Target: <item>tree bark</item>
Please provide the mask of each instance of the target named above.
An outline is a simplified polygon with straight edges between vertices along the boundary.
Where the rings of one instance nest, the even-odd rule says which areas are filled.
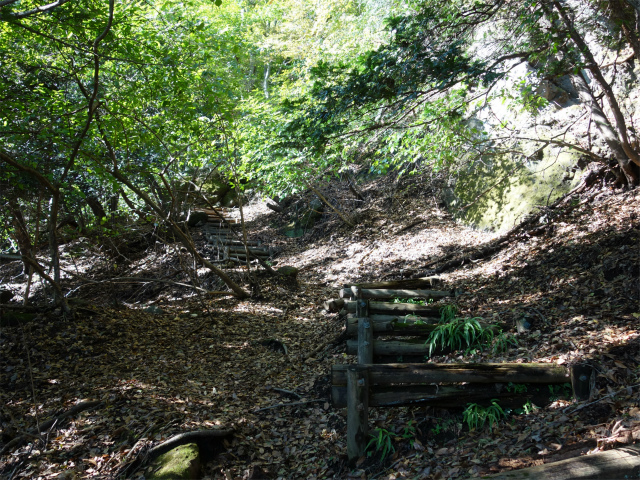
[[[581,100],[590,110],[598,130],[601,134],[607,145],[615,157],[625,177],[630,185],[634,185],[638,183],[638,176],[618,137],[606,116],[598,104],[592,92],[587,83],[581,74],[572,75],[572,82],[578,93]]]
[[[629,159],[640,167],[640,155],[633,148],[628,139],[626,122],[617,100],[609,83],[605,79],[599,66],[585,41],[575,27],[564,6],[562,6],[558,0],[553,0],[552,2],[566,26],[573,41],[576,45],[586,61],[586,67],[591,73],[604,92],[607,99],[615,120],[618,138],[621,146]]]

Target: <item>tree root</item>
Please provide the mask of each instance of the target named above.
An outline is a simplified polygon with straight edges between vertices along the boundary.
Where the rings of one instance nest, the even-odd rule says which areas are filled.
[[[138,470],[154,460],[161,455],[179,446],[191,443],[196,443],[200,451],[202,456],[212,456],[212,452],[216,450],[224,439],[234,433],[233,429],[219,429],[214,430],[204,430],[181,433],[172,437],[164,442],[145,451],[142,449],[133,461],[120,467],[115,477],[127,478],[134,472]]]

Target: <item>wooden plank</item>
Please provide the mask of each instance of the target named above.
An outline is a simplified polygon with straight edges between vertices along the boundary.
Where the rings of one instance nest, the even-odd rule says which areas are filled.
[[[369,302],[369,314],[386,314],[405,315],[409,314],[435,317],[439,316],[440,307],[426,306],[414,304],[400,303]],[[348,313],[356,313],[356,301],[347,301],[345,304],[345,308]]]
[[[429,347],[425,343],[425,338],[420,338],[416,339],[396,340],[373,340],[373,352],[374,356],[393,356],[416,355],[425,356],[429,355]],[[357,340],[347,340],[347,349],[346,353],[349,355],[357,355]],[[437,350],[438,354],[442,351]]]
[[[347,406],[347,452],[349,461],[353,463],[359,458],[364,456],[368,437],[368,409],[369,405],[367,373],[352,369],[347,371],[347,385],[345,388],[345,406]]]
[[[526,480],[534,479],[557,480],[584,480],[607,479],[626,479],[637,478],[640,470],[640,446],[633,445],[584,456],[580,456],[547,464],[540,465],[519,470],[510,471],[484,477],[491,480]]]
[[[442,283],[441,278],[433,276],[431,277],[424,277],[415,279],[411,279],[379,282],[359,283],[353,283],[345,284],[343,288],[349,288],[352,286],[359,286],[360,288],[369,289],[385,288],[394,289],[394,288],[401,289],[413,289],[428,288]]]
[[[366,364],[373,363],[373,330],[370,321],[366,318],[368,315],[368,301],[361,298],[361,293],[359,287],[353,287],[353,293],[355,297],[356,307],[356,315],[361,319],[358,324],[357,349],[358,363]]]
[[[549,363],[524,363],[516,364],[494,363],[469,363],[447,364],[425,363],[427,364],[403,364],[359,365],[355,366],[347,365],[332,365],[332,385],[346,385],[346,372],[349,367],[368,372],[370,385],[386,386],[399,384],[464,383],[484,383],[561,384],[571,382],[570,369],[560,365]]]
[[[589,364],[584,363],[573,365],[571,372],[571,382],[575,399],[578,401],[584,401],[589,400],[591,393],[595,383],[595,370]]]
[[[383,316],[391,319],[389,320],[375,320],[371,319],[373,327],[373,334],[379,336],[387,335],[396,336],[428,336],[437,326],[439,319],[431,317],[417,317],[413,316],[403,317]],[[346,331],[349,336],[357,336],[358,320],[355,316],[349,315],[346,321]],[[503,323],[495,324],[488,324],[485,322],[479,322],[483,327],[491,330],[496,334],[509,328],[507,324]]]
[[[403,299],[410,298],[418,298],[431,299],[435,300],[455,296],[455,292],[451,291],[417,289],[369,289],[361,288],[362,299],[384,299],[399,298]],[[340,298],[352,298],[352,289],[344,288],[340,290]]]
[[[483,405],[489,405],[493,399],[497,399],[502,407],[518,408],[530,401],[537,405],[547,405],[551,395],[547,386],[538,384],[527,386],[527,392],[517,393],[512,388],[510,392],[505,384],[495,384],[436,385],[370,386],[368,394],[368,407],[388,407],[414,405],[427,406],[433,406],[443,408],[456,408],[465,407],[470,403],[477,403]],[[332,386],[332,403],[334,407],[339,408],[347,407],[347,385]]]
[[[439,319],[431,317],[422,317],[414,316],[407,319],[403,317],[388,315],[370,315],[369,320],[371,323],[374,335],[420,335],[426,332],[430,333],[438,322]],[[346,330],[348,335],[353,336],[357,335],[359,319],[353,315],[349,315],[346,320]]]

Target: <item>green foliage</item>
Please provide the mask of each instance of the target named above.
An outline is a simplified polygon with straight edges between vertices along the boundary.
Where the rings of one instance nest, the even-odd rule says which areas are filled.
[[[446,323],[452,321],[456,316],[458,312],[458,308],[455,305],[449,304],[443,306],[440,310],[440,323]]]
[[[498,354],[506,352],[510,347],[517,347],[518,343],[517,339],[514,335],[509,333],[500,332],[493,340],[492,350],[494,354]]]
[[[372,437],[366,447],[369,457],[375,452],[381,452],[381,461],[384,461],[388,454],[396,452],[393,443],[394,438],[396,441],[403,440],[408,441],[410,446],[413,446],[413,442],[416,434],[416,429],[413,421],[409,421],[407,425],[403,427],[402,432],[396,435],[386,429],[380,428],[369,434]]]
[[[393,434],[387,430],[382,428],[377,428],[374,432],[370,433],[371,439],[365,448],[369,451],[368,456],[372,455],[371,447],[376,453],[381,452],[381,461],[383,461],[388,454],[395,452],[395,447],[393,446],[392,439]]]
[[[550,399],[552,402],[560,399],[561,398],[570,398],[573,393],[572,387],[570,383],[566,383],[561,385],[550,385],[548,386],[550,394]]]
[[[457,350],[465,348],[478,347],[482,349],[487,344],[494,338],[493,330],[489,327],[483,327],[480,323],[481,318],[455,318],[445,323],[440,323],[430,334],[425,343],[429,346],[429,355],[431,355],[436,348],[445,349]]]
[[[507,391],[509,392],[513,392],[519,394],[526,393],[527,391],[527,386],[523,384],[515,384],[511,382],[509,382],[507,386]]]
[[[437,435],[443,432],[454,430],[456,427],[456,423],[455,419],[451,419],[441,420],[441,419],[436,421],[434,426],[429,430],[433,435]]]
[[[396,304],[401,303],[413,304],[418,305],[423,305],[421,306],[428,305],[434,303],[433,299],[429,299],[427,300],[423,299],[409,298],[406,299],[402,298],[394,298],[392,303]]]
[[[501,418],[503,418],[507,415],[494,398],[489,407],[483,407],[475,403],[470,403],[464,411],[463,414],[463,419],[467,424],[470,430],[478,429],[482,429],[488,421],[488,423],[490,428],[497,424]]]

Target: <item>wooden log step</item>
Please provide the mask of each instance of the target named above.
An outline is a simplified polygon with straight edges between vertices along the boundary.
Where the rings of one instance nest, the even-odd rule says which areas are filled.
[[[195,208],[194,211],[199,212],[211,213],[220,212],[228,212],[229,210],[228,208],[224,207],[215,207],[211,208]]]
[[[243,242],[239,240],[235,240],[236,236],[230,237],[226,236],[222,237],[211,235],[207,236],[207,240],[212,241],[218,244],[222,244],[225,246],[233,246],[235,247],[240,246],[244,246]],[[258,240],[248,240],[247,245],[253,248],[262,245],[262,242]]]
[[[345,300],[342,298],[337,298],[339,299],[334,299],[326,301],[323,304],[323,308],[328,311],[334,313],[338,313],[344,306]]]
[[[221,220],[221,218],[217,216],[208,216],[208,220],[207,223],[211,225],[214,225],[218,223],[222,225],[227,224],[236,224],[240,223],[240,221],[236,219],[228,218],[224,218],[224,220]]]
[[[476,403],[482,405],[489,405],[494,398],[503,408],[508,407],[514,408],[521,407],[528,400],[537,405],[544,405],[548,403],[551,394],[547,386],[538,384],[527,387],[527,392],[517,394],[514,389],[509,390],[505,384],[494,384],[437,385],[399,386],[369,386],[369,407],[388,407],[410,405],[432,406],[443,408],[464,408],[470,403]],[[332,403],[334,407],[342,408],[347,406],[347,385],[332,386]]]
[[[536,466],[482,477],[491,480],[526,480],[535,479],[558,480],[625,479],[637,478],[640,470],[640,445],[628,445],[623,447],[589,455],[576,457]]]
[[[369,302],[369,314],[387,314],[404,315],[411,314],[415,315],[435,317],[439,316],[440,307],[403,303]],[[345,304],[345,308],[348,313],[356,313],[356,301],[347,301]]]
[[[361,298],[366,299],[383,299],[398,298],[402,299],[415,298],[421,298],[437,300],[443,298],[455,296],[455,291],[449,291],[432,290],[418,289],[372,289],[360,288]],[[354,296],[353,288],[357,288],[356,286],[351,288],[342,288],[339,293],[340,298],[353,298]]]
[[[369,319],[372,323],[374,335],[407,336],[428,336],[436,327],[439,321],[439,318],[423,317],[415,317],[411,320],[411,316],[401,317],[384,316],[380,315],[380,317],[390,317],[391,320],[376,321],[370,317]],[[358,319],[351,315],[347,317],[346,326],[346,331],[349,336],[355,336],[357,332]],[[487,328],[495,334],[507,329],[508,325],[504,323],[494,324],[489,324],[485,322],[479,322],[483,328]]]
[[[370,315],[369,320],[372,324],[374,335],[418,336],[431,333],[440,319],[433,317],[428,317],[408,316],[404,317],[389,315]],[[347,316],[346,323],[346,331],[349,336],[353,336],[357,334],[357,327],[360,320],[354,315]]]
[[[432,287],[441,284],[442,282],[441,278],[433,276],[431,277],[424,277],[416,279],[411,279],[381,282],[359,283],[352,283],[343,285],[344,288],[351,288],[351,286],[356,286],[365,289],[422,289]]]
[[[245,249],[243,245],[230,245],[226,247],[229,252],[245,252]],[[269,249],[264,247],[259,248],[255,247],[250,247],[249,250],[252,253],[262,253],[269,254]]]
[[[569,383],[571,379],[571,372],[570,368],[551,363],[523,363],[519,364],[495,363],[461,363],[455,364],[420,363],[414,364],[349,365],[332,365],[332,386],[347,385],[346,371],[349,367],[368,372],[368,376],[370,385],[390,386],[396,384],[422,384],[445,383],[483,383],[558,384]]]
[[[224,259],[238,260],[243,262],[247,259],[246,255],[234,254],[230,254],[232,255],[226,255],[225,254]],[[250,256],[249,259],[252,260],[258,259],[258,258],[264,261],[268,259],[269,257],[265,255],[258,255],[254,256]]]
[[[240,257],[227,257],[229,258],[224,258],[225,261],[229,261],[239,263],[246,263],[246,257],[238,258]],[[251,261],[257,260],[254,258],[250,258],[250,262]]]

